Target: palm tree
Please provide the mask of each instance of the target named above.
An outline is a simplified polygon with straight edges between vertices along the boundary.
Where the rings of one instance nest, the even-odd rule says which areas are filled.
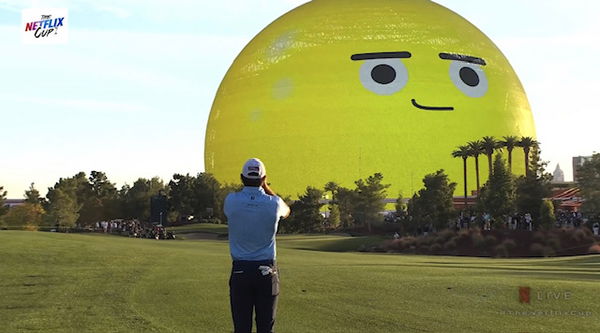
[[[539,144],[536,140],[531,137],[522,137],[517,145],[523,148],[525,159],[525,175],[527,176],[529,173],[529,154],[531,149],[535,147]]]
[[[514,136],[504,136],[503,138],[504,140],[500,142],[502,146],[506,148],[508,153],[508,160],[509,170],[512,174],[512,152],[514,148],[518,146],[519,142],[519,141],[518,137]]]
[[[470,148],[471,152],[471,156],[473,156],[475,160],[476,181],[477,189],[477,194],[479,194],[480,188],[479,171],[479,167],[478,158],[480,154],[484,153],[483,145],[482,141],[478,140],[468,142],[468,147]]]
[[[463,166],[464,188],[464,202],[465,210],[467,207],[467,160],[471,155],[471,149],[467,146],[466,145],[462,146],[457,147],[457,149],[452,152],[452,156],[456,158],[460,157],[463,161]]]
[[[491,176],[492,172],[492,157],[495,151],[501,147],[499,143],[494,137],[490,136],[484,136],[481,141],[482,141],[482,145],[484,153],[488,158],[488,165],[489,175],[488,180]]]

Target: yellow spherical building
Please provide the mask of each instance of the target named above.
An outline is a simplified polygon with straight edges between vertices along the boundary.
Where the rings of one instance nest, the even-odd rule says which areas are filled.
[[[406,196],[419,189],[424,175],[443,168],[458,185],[463,184],[462,161],[450,155],[456,147],[485,136],[535,136],[533,117],[521,83],[508,61],[490,39],[461,16],[429,0],[314,0],[285,14],[260,32],[240,53],[225,76],[217,93],[208,121],[205,142],[205,169],[222,182],[239,183],[240,168],[246,159],[256,156],[265,162],[272,187],[281,194],[297,196],[309,185],[321,187],[330,180],[351,187],[355,181],[381,171],[385,182],[393,185],[388,192],[391,198],[401,191]],[[523,173],[522,155],[515,151],[512,171]],[[481,163],[482,181],[487,177],[487,163]],[[473,189],[476,183],[469,178],[469,188]]]

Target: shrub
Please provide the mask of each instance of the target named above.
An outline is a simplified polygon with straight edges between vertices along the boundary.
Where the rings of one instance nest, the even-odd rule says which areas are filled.
[[[443,242],[439,242],[441,243],[445,242],[451,238],[455,236],[455,232],[449,229],[447,229],[438,233],[438,238],[440,238],[444,241]]]
[[[374,246],[366,247],[366,250],[364,251],[370,252],[374,252],[383,253],[387,252],[385,248],[381,246],[377,245]],[[359,250],[360,252],[360,248],[359,246]]]
[[[407,237],[403,237],[400,239],[404,242],[414,243],[416,239],[415,237],[411,236],[405,236]]]
[[[452,250],[456,248],[456,242],[455,238],[453,238],[449,240],[444,244],[444,249],[447,250]]]
[[[387,244],[388,249],[389,248],[398,249],[402,249],[402,240],[400,239],[395,239],[391,241]]]
[[[559,238],[555,237],[550,237],[546,239],[546,245],[556,251],[557,250],[561,249],[561,243]]]
[[[434,238],[430,236],[425,236],[427,237],[420,237],[416,239],[416,246],[419,247],[423,247],[423,246],[427,247],[431,244],[434,239]]]
[[[589,253],[594,254],[600,254],[600,244],[593,244],[588,250]]]
[[[585,228],[577,228],[575,229],[571,229],[567,232],[570,233],[570,238],[576,243],[582,245],[586,245],[595,243],[595,239],[592,233],[589,229]]]
[[[437,236],[436,238],[435,236],[433,243],[436,244],[442,244],[446,242],[446,238],[441,236]]]
[[[516,249],[516,242],[512,239],[505,239],[502,244],[505,246],[508,251],[513,250],[515,247]]]
[[[481,234],[477,233],[473,233],[471,236],[471,240],[474,247],[479,248],[484,248],[486,245],[485,239]]]
[[[471,235],[471,231],[467,229],[461,229],[458,233],[458,237],[460,238],[464,238],[466,239],[470,237]]]
[[[493,235],[489,235],[485,237],[485,246],[490,248],[494,246],[497,243],[497,239]]]
[[[550,247],[549,246],[545,246],[539,243],[535,243],[530,246],[530,251],[532,255],[538,256],[542,256],[546,257],[553,256],[555,255],[555,251]]]
[[[483,230],[478,227],[473,227],[469,229],[461,229],[457,234],[459,235],[465,233],[471,236],[474,234],[481,234]]]
[[[584,242],[587,237],[585,231],[582,229],[579,228],[577,229],[571,233],[571,238],[575,241],[579,243]]]
[[[543,243],[546,238],[545,233],[540,231],[535,231],[533,235],[533,240],[536,242]]]
[[[442,247],[440,244],[436,243],[435,243],[429,247],[429,252],[434,253],[439,253],[441,251]]]
[[[499,257],[508,257],[508,251],[504,243],[495,247],[496,256]]]
[[[547,257],[555,256],[556,252],[550,247],[546,246],[545,248],[544,246],[544,256]]]
[[[416,244],[415,238],[411,236],[407,237],[404,237],[400,239],[400,248],[402,249],[406,249],[412,247],[410,246],[414,247]]]
[[[430,246],[427,244],[422,244],[417,246],[416,251],[419,253],[428,253],[429,251]]]
[[[538,243],[532,243],[529,250],[530,250],[531,255],[538,256],[543,256],[544,254],[544,247],[542,244]]]

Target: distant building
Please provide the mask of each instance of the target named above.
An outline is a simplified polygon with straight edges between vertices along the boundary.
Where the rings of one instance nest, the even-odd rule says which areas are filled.
[[[5,201],[5,205],[9,207],[12,207],[22,205],[25,203],[25,199],[6,199]]]
[[[592,158],[592,156],[578,156],[572,158],[573,168],[573,181],[577,182],[577,172],[578,168],[582,166],[585,162],[590,161]]]
[[[560,164],[557,164],[555,171],[553,173],[553,178],[552,182],[555,183],[563,183],[564,181],[564,173],[560,167]]]

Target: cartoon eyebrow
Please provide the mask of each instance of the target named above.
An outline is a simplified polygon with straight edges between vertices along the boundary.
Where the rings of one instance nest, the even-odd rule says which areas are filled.
[[[356,61],[359,60],[382,59],[395,58],[409,58],[412,56],[410,52],[404,51],[400,52],[383,52],[365,53],[353,54],[350,59]]]
[[[454,60],[467,62],[477,64],[484,66],[486,65],[486,63],[484,59],[477,57],[476,57],[465,55],[458,54],[440,53],[439,56],[441,59],[448,60]]]

